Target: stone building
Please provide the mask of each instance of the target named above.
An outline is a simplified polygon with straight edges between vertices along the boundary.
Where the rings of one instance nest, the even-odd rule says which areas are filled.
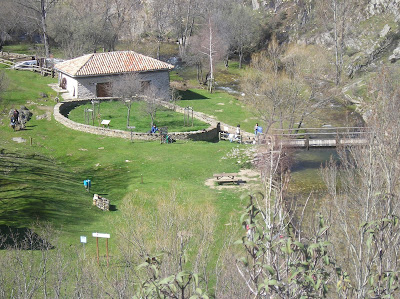
[[[60,87],[67,90],[73,98],[94,98],[113,97],[113,85],[116,85],[116,80],[121,80],[129,74],[136,74],[134,78],[140,81],[141,93],[150,88],[156,93],[155,96],[159,98],[165,98],[169,96],[169,71],[174,68],[172,65],[144,55],[131,51],[114,51],[116,52],[93,53],[69,60],[63,62],[55,65],[55,69],[59,72],[58,78]]]

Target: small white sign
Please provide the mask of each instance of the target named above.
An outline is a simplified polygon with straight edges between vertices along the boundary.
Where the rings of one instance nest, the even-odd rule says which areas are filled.
[[[94,237],[103,238],[110,238],[110,234],[100,233],[92,233],[93,238]]]
[[[83,243],[87,243],[87,237],[85,236],[80,236],[80,242]]]

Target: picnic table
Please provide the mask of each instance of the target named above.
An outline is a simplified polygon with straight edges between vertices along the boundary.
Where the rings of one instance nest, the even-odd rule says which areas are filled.
[[[219,174],[214,174],[213,177],[217,179],[216,180],[219,185],[225,183],[234,183],[238,184],[240,180],[237,178],[238,174],[236,173],[217,173]]]

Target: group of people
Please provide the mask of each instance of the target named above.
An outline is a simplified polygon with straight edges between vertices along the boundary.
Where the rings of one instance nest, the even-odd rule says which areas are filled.
[[[10,126],[15,130],[15,129],[18,124],[22,124],[24,123],[22,119],[23,118],[23,114],[20,114],[18,110],[16,109],[15,108],[11,116],[10,122]]]
[[[241,142],[241,137],[240,124],[238,124],[236,128],[236,130],[234,134],[229,134],[228,137],[230,142],[237,141]]]
[[[241,138],[241,135],[240,124],[238,124],[236,128],[235,134],[229,134],[228,137],[231,143],[232,142]],[[254,128],[254,133],[256,137],[260,134],[262,134],[263,129],[257,122]],[[155,124],[151,127],[151,129],[148,133],[154,134],[159,131],[159,130]],[[167,142],[170,137],[171,136],[166,135],[167,140]]]
[[[240,140],[241,136],[240,129],[240,124],[238,124],[236,128],[236,130],[234,134],[232,133],[228,135],[228,137],[230,141],[231,142]],[[262,134],[263,130],[263,129],[257,122],[254,128],[254,132],[255,136],[256,137],[261,134]]]
[[[161,135],[162,140],[166,143],[172,143],[177,141],[174,139],[169,135],[165,132],[161,132],[162,137]],[[160,131],[154,123],[149,132],[147,133],[154,134]]]

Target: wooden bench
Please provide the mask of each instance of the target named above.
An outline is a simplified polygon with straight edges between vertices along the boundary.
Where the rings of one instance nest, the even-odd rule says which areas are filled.
[[[101,124],[104,128],[104,126],[110,127],[109,126],[111,120],[103,120],[102,119]]]
[[[238,184],[240,180],[238,179],[237,178],[238,174],[236,173],[221,173],[217,174],[214,174],[213,177],[217,179],[216,180],[219,185],[225,183],[233,183]]]

